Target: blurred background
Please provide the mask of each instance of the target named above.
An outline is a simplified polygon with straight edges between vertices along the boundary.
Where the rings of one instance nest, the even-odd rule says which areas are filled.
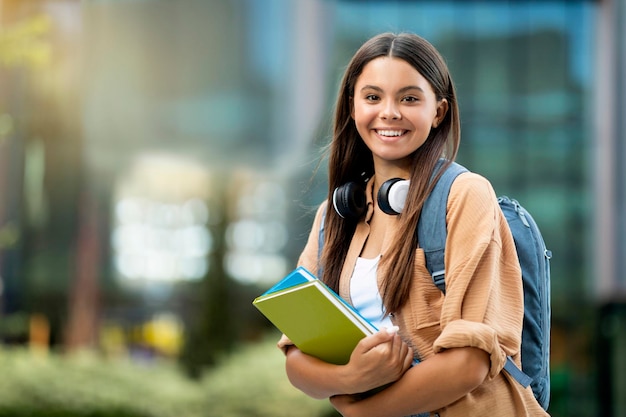
[[[251,305],[252,299],[292,269],[306,240],[315,208],[324,199],[326,175],[322,149],[329,140],[333,106],[340,77],[354,51],[369,37],[382,31],[412,31],[430,40],[446,57],[459,93],[463,134],[459,162],[489,178],[497,192],[517,198],[534,216],[552,253],[552,398],[550,411],[553,416],[626,416],[626,178],[623,160],[626,156],[626,4],[625,0],[496,1],[197,0],[0,0],[0,374],[0,416],[334,416],[327,402],[308,399],[289,385],[284,374],[282,354],[273,346],[279,334]]]

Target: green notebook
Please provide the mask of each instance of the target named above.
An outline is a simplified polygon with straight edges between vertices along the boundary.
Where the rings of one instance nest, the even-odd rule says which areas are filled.
[[[374,333],[378,330],[344,300],[307,270],[302,267],[298,267],[278,283],[253,301],[254,306],[262,313],[302,351],[330,363],[339,364],[347,363],[356,344],[365,336]]]

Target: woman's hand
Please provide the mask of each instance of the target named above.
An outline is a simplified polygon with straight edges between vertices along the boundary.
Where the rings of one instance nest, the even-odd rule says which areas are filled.
[[[382,329],[382,330],[373,335],[366,337],[359,342],[352,353],[349,361],[344,368],[345,374],[351,388],[348,393],[361,393],[396,381],[410,368],[413,360],[413,351],[400,337],[397,333],[397,328]]]
[[[340,394],[358,394],[374,389],[398,380],[412,364],[413,354],[411,350],[396,333],[394,328],[391,332],[384,329],[375,334],[362,339],[354,349],[348,363],[344,365],[336,365],[324,362],[317,358],[303,353],[294,346],[288,346],[284,348],[287,356],[286,365],[287,376],[293,385],[311,397],[321,399]]]

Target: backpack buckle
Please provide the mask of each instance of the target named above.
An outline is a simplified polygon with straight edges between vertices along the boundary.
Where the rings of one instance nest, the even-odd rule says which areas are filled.
[[[445,269],[440,270],[432,272],[432,278],[435,285],[445,294]]]

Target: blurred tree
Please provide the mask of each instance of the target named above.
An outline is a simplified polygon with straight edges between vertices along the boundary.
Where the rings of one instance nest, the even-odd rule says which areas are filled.
[[[237,315],[233,316],[231,309],[234,301],[232,283],[224,269],[223,259],[226,251],[226,247],[224,238],[228,219],[224,216],[222,207],[214,202],[224,202],[224,190],[216,188],[211,209],[213,219],[210,223],[210,227],[214,241],[214,249],[210,256],[208,273],[202,281],[193,286],[198,292],[189,294],[193,304],[186,314],[187,330],[184,347],[180,357],[180,361],[187,374],[194,378],[199,378],[205,368],[216,364],[220,356],[225,354],[234,345],[237,335],[235,328],[235,323]]]
[[[67,350],[72,351],[87,347],[95,347],[97,342],[100,307],[100,287],[99,282],[101,266],[102,242],[102,232],[99,226],[100,211],[92,196],[85,192],[79,202],[79,223],[76,244],[76,268],[73,282],[70,289],[68,315],[64,343]]]
[[[82,174],[81,93],[81,61],[79,27],[72,24],[80,18],[80,3],[69,1],[56,3],[4,1],[0,16],[4,30],[0,33],[0,79],[4,101],[8,107],[0,109],[3,120],[11,119],[11,130],[4,141],[3,158],[7,162],[3,185],[0,189],[7,198],[0,209],[0,228],[15,225],[19,231],[19,240],[13,239],[13,245],[0,263],[0,274],[5,281],[5,313],[41,314],[51,323],[50,343],[58,344],[62,342],[67,310],[67,293],[70,282],[84,270],[84,250],[78,253],[76,244],[81,219],[77,216],[81,191],[89,185]]]

